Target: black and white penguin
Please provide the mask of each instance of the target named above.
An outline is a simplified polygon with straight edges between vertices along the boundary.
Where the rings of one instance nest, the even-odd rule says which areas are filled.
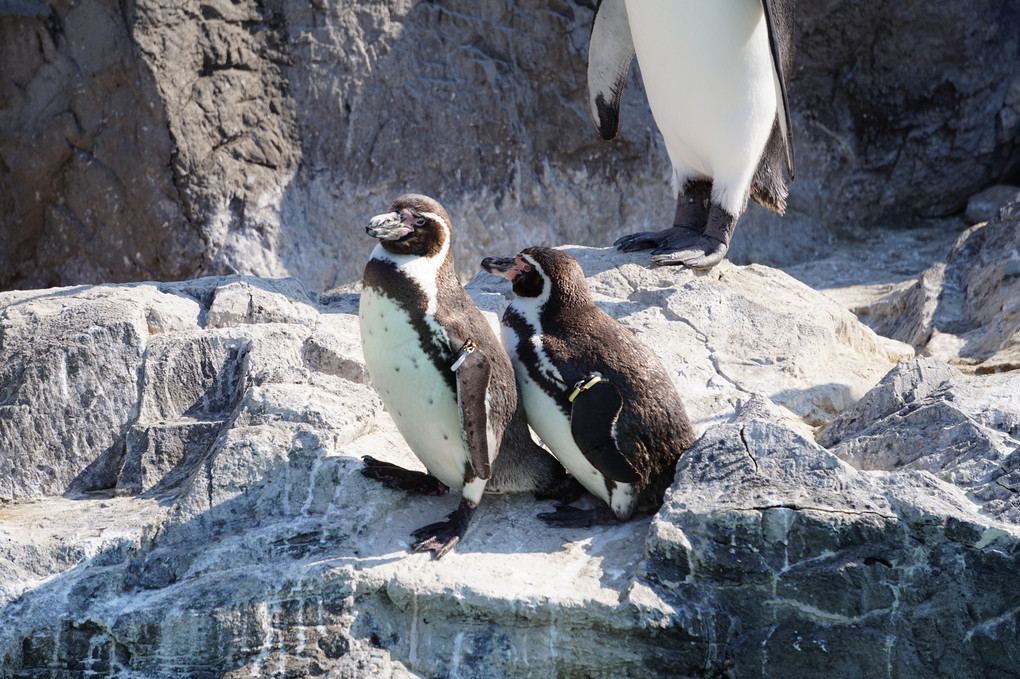
[[[365,230],[379,240],[365,268],[359,314],[363,350],[370,379],[404,439],[429,472],[417,472],[365,456],[364,474],[399,489],[439,495],[452,488],[463,489],[459,507],[443,521],[415,530],[414,551],[430,550],[440,558],[461,540],[486,488],[499,492],[549,489],[563,480],[563,468],[531,438],[508,357],[484,317],[457,280],[451,252],[452,229],[448,214],[438,202],[426,196],[409,194],[395,199],[390,212],[373,217]]]
[[[583,526],[628,520],[637,512],[653,512],[661,505],[665,490],[673,480],[677,460],[694,441],[694,433],[681,398],[660,360],[634,334],[595,305],[580,265],[568,253],[536,246],[510,258],[485,258],[482,268],[510,280],[515,294],[502,319],[504,342],[513,364],[530,424],[556,457],[585,489],[607,503],[589,511],[561,505],[556,512],[539,516],[554,525]]]
[[[637,233],[619,238],[614,245],[625,252],[653,248],[651,260],[660,265],[684,265],[697,269],[710,268],[724,258],[737,221],[746,208],[748,197],[778,214],[785,214],[787,189],[783,174],[784,159],[791,181],[796,173],[787,88],[793,56],[794,0],[729,0],[723,3],[700,0],[600,0],[593,23],[588,56],[589,111],[602,138],[613,140],[618,132],[620,103],[630,62],[636,53],[651,110],[666,146],[672,165],[672,182],[677,201],[672,227],[659,231]]]

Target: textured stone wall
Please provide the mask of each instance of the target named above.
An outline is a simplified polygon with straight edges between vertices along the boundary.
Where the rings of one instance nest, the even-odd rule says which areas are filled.
[[[667,160],[634,69],[624,99],[620,140],[600,143],[586,114],[584,64],[593,3],[372,0],[358,3],[206,0],[72,3],[12,0],[0,5],[2,80],[0,84],[0,288],[188,277],[236,272],[267,276],[295,275],[316,290],[358,278],[366,249],[360,226],[406,189],[433,193],[445,203],[459,230],[455,250],[462,276],[469,277],[483,253],[540,244],[605,245],[622,233],[661,226],[671,215]],[[738,229],[731,259],[784,265],[824,252],[848,227],[937,217],[961,211],[969,195],[998,181],[1016,181],[1020,170],[1020,10],[1013,3],[953,1],[937,6],[915,1],[802,3],[798,11],[798,52],[791,86],[799,170],[784,220],[752,207]]]

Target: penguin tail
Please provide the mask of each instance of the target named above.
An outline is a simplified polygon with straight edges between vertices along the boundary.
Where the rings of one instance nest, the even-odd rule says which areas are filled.
[[[756,183],[752,185],[750,194],[752,199],[760,205],[773,212],[781,216],[785,215],[787,205],[786,201],[787,191],[785,183],[780,178],[780,182],[776,182],[771,186],[762,186]]]

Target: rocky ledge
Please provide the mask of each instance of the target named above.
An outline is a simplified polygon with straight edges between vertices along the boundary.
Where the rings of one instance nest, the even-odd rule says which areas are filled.
[[[1015,369],[1018,211],[1016,202],[989,224],[964,232],[944,265],[944,293],[925,296],[925,274],[863,314],[872,323],[896,302],[913,325],[896,339],[882,338],[832,298],[771,267],[722,265],[707,273],[649,267],[645,255],[567,247],[582,262],[600,305],[654,348],[671,371],[702,437],[681,461],[660,513],[624,525],[586,530],[550,528],[535,517],[551,507],[527,495],[486,497],[463,543],[442,561],[407,552],[411,530],[452,510],[458,498],[408,497],[360,476],[362,454],[416,465],[369,385],[358,338],[355,289],[315,295],[295,281],[235,277],[0,293],[0,655],[3,677],[405,676],[763,676],[1009,676],[1020,663],[1020,452],[1020,374]],[[494,324],[505,299],[496,279],[479,277],[468,288]],[[983,263],[952,271],[965,252]]]

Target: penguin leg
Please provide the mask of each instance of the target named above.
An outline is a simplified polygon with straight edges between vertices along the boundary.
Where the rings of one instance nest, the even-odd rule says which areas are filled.
[[[425,526],[414,531],[412,535],[419,539],[412,545],[412,551],[416,552],[425,551],[432,551],[436,559],[440,558],[454,548],[461,540],[479,504],[466,498],[462,497],[457,509],[448,515],[446,520]]]
[[[661,248],[651,258],[654,263],[664,266],[683,265],[693,269],[708,269],[719,263],[725,256],[739,216],[729,212],[713,201],[709,214],[708,222],[704,231],[693,244],[671,252],[660,252]]]
[[[641,232],[622,237],[613,244],[620,250],[626,252],[655,248],[653,254],[660,252],[671,252],[689,247],[697,242],[705,228],[709,215],[709,205],[711,201],[712,181],[703,179],[695,179],[684,182],[683,188],[678,194],[672,228],[651,232]]]
[[[583,509],[563,504],[557,506],[556,511],[538,514],[538,518],[544,521],[548,525],[557,527],[586,528],[598,525],[610,525],[624,523],[612,510],[608,505],[603,504],[593,509]]]
[[[449,487],[430,474],[423,472],[406,469],[397,465],[376,459],[367,455],[362,458],[366,465],[361,471],[363,476],[382,482],[387,486],[397,490],[410,491],[426,495],[441,495],[449,491]]]

